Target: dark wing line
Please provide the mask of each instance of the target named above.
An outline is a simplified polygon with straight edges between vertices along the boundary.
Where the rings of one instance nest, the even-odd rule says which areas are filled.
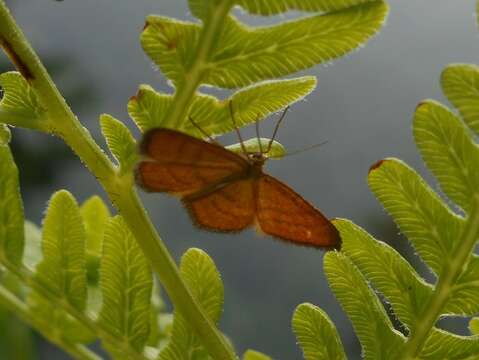
[[[196,192],[187,195],[183,197],[182,201],[190,201],[197,200],[210,194],[213,192],[217,191],[224,187],[232,184],[237,181],[241,180],[247,177],[246,175],[246,171],[240,171],[242,172],[237,172],[227,176],[217,181],[206,186],[202,189]]]

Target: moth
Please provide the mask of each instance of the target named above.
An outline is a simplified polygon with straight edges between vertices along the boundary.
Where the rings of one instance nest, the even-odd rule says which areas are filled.
[[[341,241],[338,231],[330,221],[317,209],[287,185],[264,172],[263,168],[283,114],[266,149],[262,149],[258,134],[259,151],[247,152],[236,124],[242,150],[241,154],[230,151],[214,141],[207,142],[179,131],[163,128],[154,128],[145,133],[140,144],[141,159],[136,168],[136,183],[147,192],[163,192],[179,197],[189,213],[194,224],[202,229],[219,232],[238,232],[253,226],[260,232],[294,244],[326,249],[340,249]],[[232,107],[230,106],[232,118],[234,120]]]

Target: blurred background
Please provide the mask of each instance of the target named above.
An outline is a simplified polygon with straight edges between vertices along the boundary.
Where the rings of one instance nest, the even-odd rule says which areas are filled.
[[[277,138],[290,152],[327,139],[327,145],[283,160],[268,162],[266,171],[287,183],[330,217],[342,217],[350,219],[404,254],[426,278],[432,279],[368,189],[366,179],[369,166],[379,159],[389,156],[399,157],[415,168],[437,189],[432,177],[425,169],[413,142],[411,131],[412,114],[418,102],[426,98],[445,101],[439,86],[440,72],[447,64],[458,62],[478,63],[479,41],[474,14],[475,2],[471,0],[403,0],[390,2],[390,15],[384,29],[362,49],[327,66],[320,66],[302,73],[318,76],[320,85],[306,100],[293,106]],[[225,287],[225,308],[220,327],[233,341],[240,354],[250,347],[278,359],[302,359],[290,326],[293,309],[302,302],[310,302],[323,308],[336,324],[350,359],[360,359],[360,349],[350,323],[329,289],[322,268],[322,252],[288,245],[247,231],[239,235],[225,235],[203,232],[195,229],[177,200],[155,194],[141,195],[160,234],[177,260],[189,247],[201,247],[213,258],[222,275]],[[106,148],[99,129],[98,115],[106,112],[124,121],[139,136],[127,114],[126,104],[141,83],[149,84],[158,90],[172,92],[161,73],[155,69],[141,49],[138,39],[147,14],[159,14],[193,21],[185,0],[85,0],[81,1],[24,0],[7,2],[20,25],[46,65],[56,83],[80,119],[102,146]],[[39,225],[49,196],[60,188],[69,189],[81,203],[93,194],[105,195],[95,180],[63,143],[55,138],[21,129],[14,129],[14,155],[20,168],[26,217]],[[12,341],[26,330],[0,310],[0,359],[69,359],[61,351],[35,337],[36,351],[24,346],[16,350]],[[262,25],[298,15],[271,18],[251,17],[236,11],[237,15],[248,24]],[[460,334],[467,334],[466,321],[457,318],[440,324]],[[263,136],[270,136],[275,120],[262,121]],[[0,68],[2,72],[11,68],[5,56],[0,54]],[[227,144],[237,141],[235,136],[227,135],[221,140]],[[253,129],[245,129],[244,134],[253,136]]]

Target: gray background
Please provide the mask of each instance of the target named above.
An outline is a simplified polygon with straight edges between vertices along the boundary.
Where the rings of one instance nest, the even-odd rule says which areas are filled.
[[[325,140],[329,141],[326,146],[278,161],[270,161],[265,168],[269,173],[283,180],[331,217],[349,218],[379,238],[392,244],[417,263],[409,247],[368,189],[366,179],[369,166],[377,160],[389,156],[397,156],[419,170],[428,180],[432,180],[422,164],[411,135],[411,120],[416,104],[424,98],[443,100],[438,81],[442,68],[453,62],[476,62],[479,44],[474,15],[474,0],[402,0],[390,2],[391,11],[385,27],[366,47],[327,66],[320,66],[303,73],[319,76],[319,86],[306,100],[294,106],[280,130],[279,139],[290,151]],[[277,359],[302,359],[291,330],[290,321],[294,307],[303,302],[311,302],[325,309],[338,328],[351,359],[359,358],[359,347],[351,326],[328,287],[322,268],[322,252],[293,246],[257,236],[252,230],[234,236],[201,232],[194,228],[178,201],[164,196],[141,194],[160,234],[177,260],[188,247],[201,247],[214,259],[222,275],[225,287],[225,308],[220,327],[234,342],[240,355],[249,347],[264,352]],[[72,1],[23,0],[8,2],[13,6],[15,15],[34,47],[51,68],[54,79],[67,96],[78,116],[104,147],[104,142],[99,133],[98,114],[109,113],[130,124],[126,109],[128,98],[134,95],[140,83],[147,83],[159,90],[170,91],[160,72],[155,69],[141,50],[138,39],[146,15],[154,13],[191,20],[186,0],[94,0]],[[60,188],[68,188],[81,202],[93,194],[105,195],[94,179],[62,143],[51,137],[17,129],[18,148],[33,154],[21,173],[27,217],[39,224],[49,195]],[[60,351],[44,346],[42,358],[64,358]],[[444,324],[460,333],[466,333],[464,320]],[[271,19],[240,16],[251,24],[270,24]],[[264,136],[270,134],[274,120],[263,121]],[[224,143],[237,142],[234,136],[225,136]],[[35,171],[27,170],[36,163]],[[244,131],[252,136],[252,128]]]

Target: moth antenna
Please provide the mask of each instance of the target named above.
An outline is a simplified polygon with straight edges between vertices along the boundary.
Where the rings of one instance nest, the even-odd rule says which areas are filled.
[[[256,133],[259,149],[261,154],[263,154],[262,144],[261,141],[259,127],[259,115],[257,115],[255,122]]]
[[[232,100],[230,100],[228,104],[231,118],[233,123],[234,128],[238,136],[242,150],[245,156],[248,156],[248,153],[245,147],[244,142],[242,138],[241,134],[238,127],[237,127],[234,115],[233,106]]]
[[[281,158],[288,157],[292,155],[296,155],[313,149],[316,148],[320,147],[325,144],[328,143],[328,140],[326,140],[320,143],[314,144],[302,149],[296,150],[292,152],[286,153],[285,155],[281,156],[272,156],[268,158]]]
[[[280,125],[290,107],[291,106],[287,106],[281,115],[275,127],[272,137],[269,142],[268,145],[266,152],[267,154],[271,149],[271,147],[276,136]]]
[[[190,115],[188,117],[193,126],[197,129],[206,137],[210,140],[210,142],[218,144],[220,143],[213,138],[200,127],[193,119]]]

